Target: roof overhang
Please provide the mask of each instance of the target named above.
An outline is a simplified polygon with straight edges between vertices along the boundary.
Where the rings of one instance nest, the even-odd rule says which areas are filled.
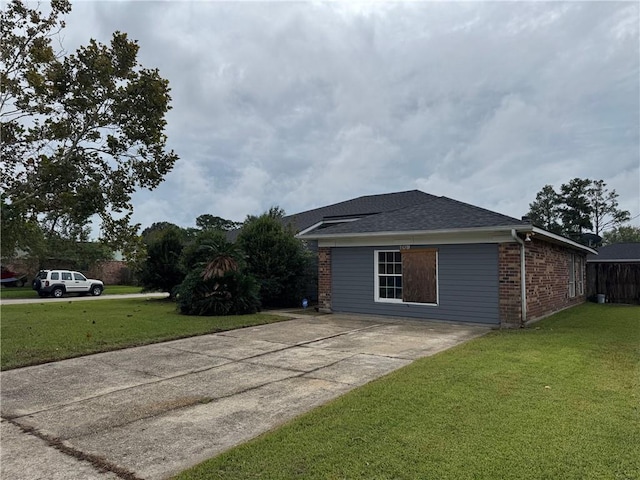
[[[587,263],[640,263],[640,259],[623,259],[625,258],[617,259],[602,259],[596,258],[594,259],[587,259]]]
[[[404,245],[434,243],[504,243],[512,241],[511,231],[526,235],[528,233],[534,236],[538,235],[545,240],[584,252],[598,255],[597,251],[574,241],[531,225],[508,225],[506,226],[462,228],[458,229],[428,230],[400,231],[366,232],[356,233],[326,233],[314,232],[315,228],[310,228],[298,234],[297,237],[303,240],[317,240],[319,246],[361,246],[402,244]]]
[[[576,249],[584,252],[589,253],[596,255],[598,254],[597,250],[587,246],[574,241],[570,239],[534,226],[531,226],[531,233],[544,237],[547,241]],[[521,232],[517,228],[516,231]]]

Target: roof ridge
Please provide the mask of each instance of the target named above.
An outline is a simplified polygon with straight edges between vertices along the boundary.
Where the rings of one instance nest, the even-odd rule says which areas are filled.
[[[435,198],[439,198],[435,196],[417,189],[408,190],[397,192],[391,192],[380,194],[363,195],[358,197],[342,201],[332,204],[319,207],[285,216],[284,218],[291,218],[303,214],[307,214],[321,210],[329,209],[340,205],[358,201],[358,200],[376,198],[386,197],[394,195],[399,195],[413,193],[418,193]],[[423,202],[419,202],[415,204],[422,203]]]

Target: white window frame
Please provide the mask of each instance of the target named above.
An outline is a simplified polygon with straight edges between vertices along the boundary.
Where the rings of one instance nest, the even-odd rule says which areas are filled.
[[[584,295],[585,269],[585,258],[579,255],[575,255],[577,262],[577,273],[576,284],[577,286],[576,291],[578,297]]]
[[[436,273],[435,271],[436,279],[436,303],[403,302],[402,298],[398,299],[384,298],[379,295],[380,286],[379,281],[379,270],[378,253],[386,253],[388,252],[401,253],[402,249],[386,249],[374,250],[374,301],[377,303],[389,303],[410,305],[429,306],[439,306],[439,251],[436,247]],[[402,274],[398,275],[394,274],[393,276],[402,276]],[[390,274],[381,274],[385,276]],[[404,280],[403,282],[403,289],[404,287]]]
[[[398,274],[390,274],[386,273],[382,274],[379,271],[379,262],[378,258],[380,253],[400,253],[399,248],[394,250],[375,250],[374,253],[374,294],[376,302],[389,303],[403,303],[402,299],[380,297],[380,275],[396,277],[402,277],[402,273]]]
[[[568,272],[569,276],[568,281],[568,294],[569,298],[575,298],[577,290],[576,285],[577,287],[576,271],[575,267],[576,265],[575,258],[575,254],[571,254],[569,258],[569,267]]]

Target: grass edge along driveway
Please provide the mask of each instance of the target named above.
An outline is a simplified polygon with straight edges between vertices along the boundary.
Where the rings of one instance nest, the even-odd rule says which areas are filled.
[[[161,342],[176,339],[286,320],[286,317],[264,314],[211,317],[184,316],[177,312],[175,303],[164,300],[144,299],[108,299],[89,302],[49,302],[45,299],[39,303],[19,305],[3,305],[0,327],[1,366],[3,370],[44,363],[95,353]]]
[[[586,304],[556,314],[525,330],[497,331],[440,354],[416,362],[352,392],[280,428],[177,475],[174,480],[235,479],[550,479],[640,479],[640,415],[639,408],[640,392],[640,307]]]

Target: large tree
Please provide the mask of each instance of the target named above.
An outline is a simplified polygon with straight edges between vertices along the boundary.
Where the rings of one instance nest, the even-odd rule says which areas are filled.
[[[618,226],[629,219],[629,212],[618,208],[618,195],[615,190],[609,191],[603,180],[595,180],[575,178],[561,185],[559,193],[555,191],[552,185],[545,185],[542,190],[538,192],[535,201],[531,203],[528,215],[533,223],[552,232],[557,233],[582,241],[584,233],[592,232],[599,236],[607,229]]]
[[[592,182],[588,179],[574,178],[566,184],[562,184],[560,188],[562,203],[560,207],[560,215],[563,226],[563,233],[568,236],[575,239],[580,239],[583,233],[591,231],[593,227],[591,220],[592,212],[592,208],[587,195]]]
[[[528,215],[532,223],[554,233],[562,233],[562,226],[560,222],[560,213],[561,197],[554,189],[552,185],[545,185],[541,191],[537,193],[535,201],[529,205],[530,209]]]
[[[587,191],[587,198],[591,207],[591,222],[593,226],[593,230],[596,235],[599,235],[608,228],[619,226],[630,219],[630,212],[618,209],[618,195],[615,190],[609,191],[606,187],[606,183],[602,180],[594,180]]]
[[[2,206],[3,249],[5,253],[18,247],[29,248],[18,233],[25,226],[39,224],[47,236],[66,226],[75,226],[78,232],[83,232],[94,215],[100,216],[102,238],[122,249],[122,243],[136,236],[138,226],[131,224],[132,207],[131,195],[138,188],[152,189],[158,186],[177,160],[176,154],[166,148],[165,115],[170,108],[169,86],[156,69],[142,68],[137,59],[139,46],[124,33],[115,32],[108,46],[93,40],[70,55],[54,51],[54,40],[64,26],[63,16],[72,9],[68,0],[51,0],[47,14],[19,0],[12,0],[1,11],[0,117],[2,132],[2,161],[0,165],[0,191]]]

